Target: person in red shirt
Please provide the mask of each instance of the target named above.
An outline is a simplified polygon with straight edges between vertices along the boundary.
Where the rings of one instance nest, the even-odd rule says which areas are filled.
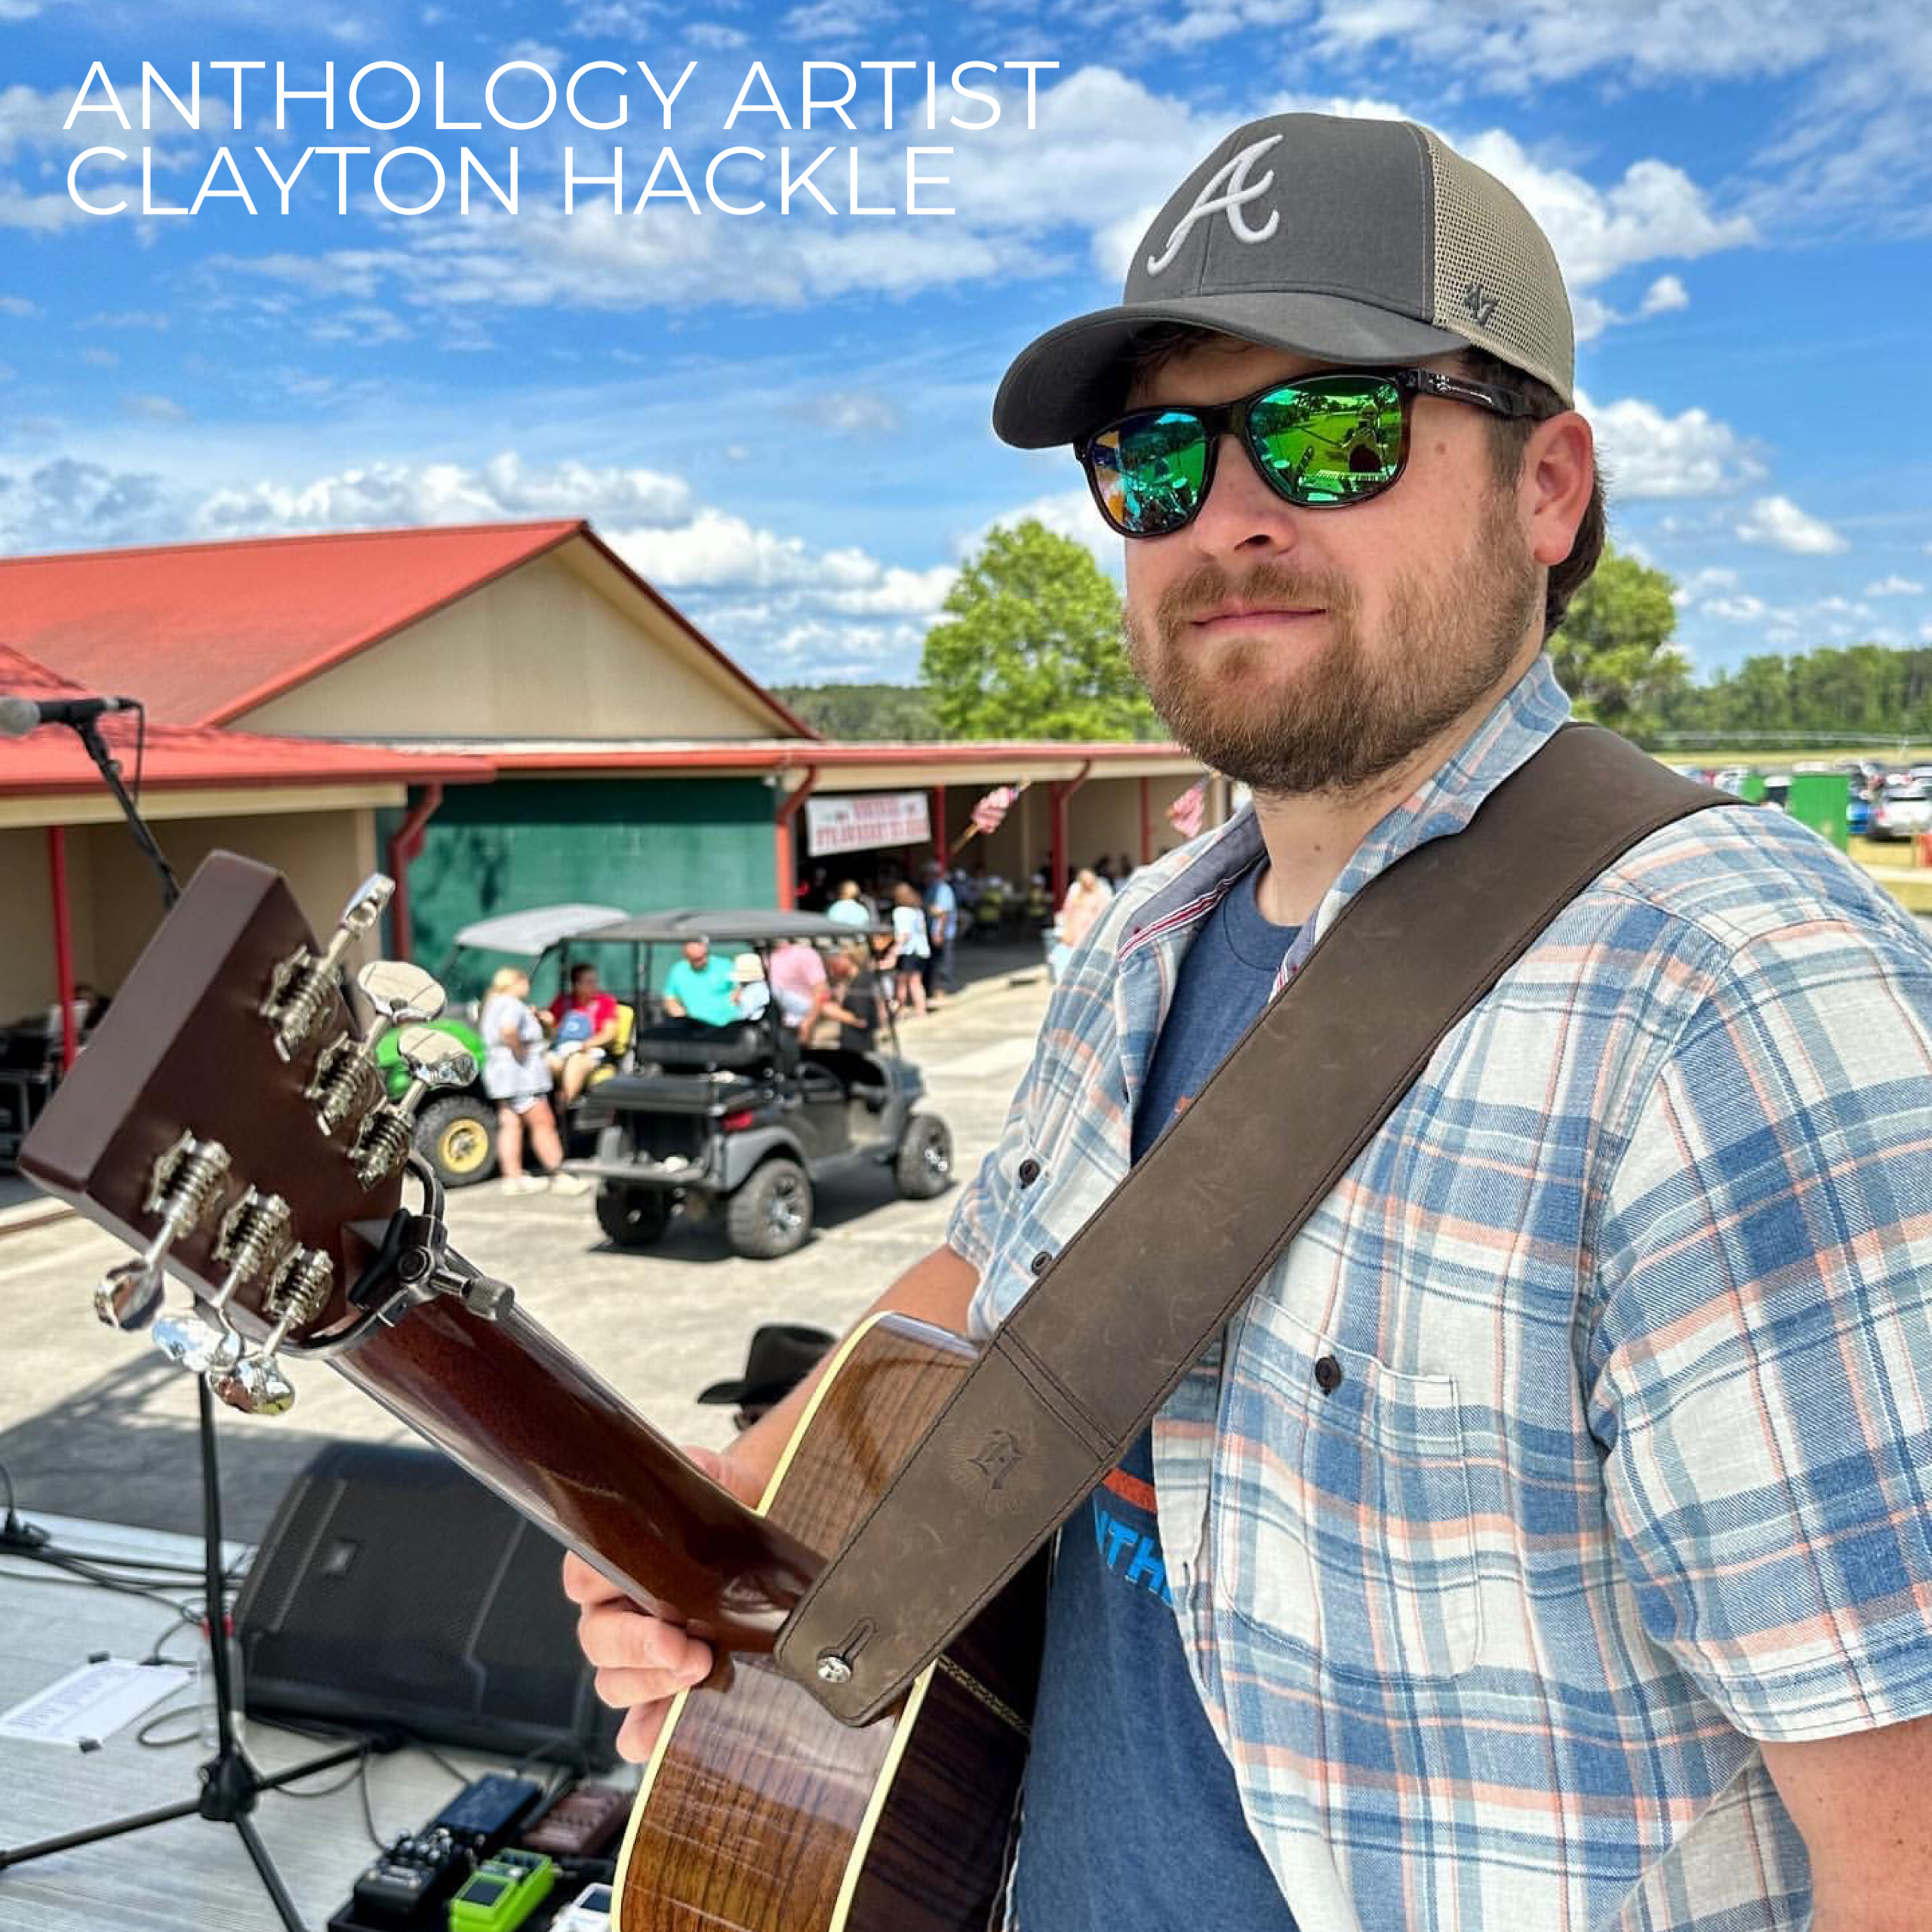
[[[619,1022],[618,1003],[614,995],[600,989],[597,968],[589,962],[579,961],[569,968],[568,990],[552,1001],[548,1010],[554,1026],[550,1064],[566,1108],[577,1100],[594,1069],[603,1061],[616,1038]]]

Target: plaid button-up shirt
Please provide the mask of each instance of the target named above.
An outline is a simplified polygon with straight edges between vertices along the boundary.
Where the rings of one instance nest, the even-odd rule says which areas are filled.
[[[1817,836],[1774,811],[1701,814],[1647,838],[1582,894],[1438,1049],[1423,1076],[1154,1425],[1158,1515],[1184,1652],[1253,1830],[1304,1932],[1798,1932],[1810,1919],[1807,1860],[1753,1740],[1824,1739],[1932,1712],[1932,954],[1912,921]],[[1063,1245],[1127,1171],[1131,1113],[1192,933],[1261,844],[1246,814],[1134,876],[1057,989],[1001,1141],[958,1204],[948,1238],[981,1273],[973,1322],[985,1334],[1026,1291],[1031,1257]],[[1287,978],[1355,893],[1404,851],[1463,828],[1487,793],[1555,731],[1568,707],[1542,660],[1444,768],[1365,839],[1283,961]]]

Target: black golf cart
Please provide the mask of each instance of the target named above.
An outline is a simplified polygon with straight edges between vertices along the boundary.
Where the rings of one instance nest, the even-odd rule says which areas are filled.
[[[839,1045],[803,1043],[774,999],[758,1017],[720,1027],[652,1012],[633,1037],[635,1071],[614,1074],[585,1094],[577,1124],[597,1131],[595,1157],[568,1161],[569,1169],[596,1178],[598,1223],[613,1241],[626,1247],[646,1246],[662,1235],[675,1208],[690,1220],[718,1217],[737,1254],[772,1259],[797,1249],[811,1234],[816,1186],[835,1177],[885,1167],[906,1198],[937,1196],[952,1179],[952,1141],[945,1121],[917,1106],[925,1091],[919,1070],[900,1057],[890,1013],[868,967],[854,985],[852,999],[872,1001],[876,1023],[865,1037],[843,1028]],[[868,931],[814,914],[768,910],[667,912],[599,928],[598,942],[675,947],[700,937],[720,952],[755,953],[768,971],[773,947],[788,939],[828,949],[866,939]]]

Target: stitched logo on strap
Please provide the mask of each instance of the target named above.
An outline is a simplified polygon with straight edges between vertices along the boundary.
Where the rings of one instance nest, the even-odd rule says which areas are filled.
[[[1008,1431],[1001,1428],[991,1432],[977,1455],[968,1460],[971,1466],[978,1471],[988,1490],[996,1493],[1003,1491],[1008,1480],[1025,1454],[1016,1438]]]

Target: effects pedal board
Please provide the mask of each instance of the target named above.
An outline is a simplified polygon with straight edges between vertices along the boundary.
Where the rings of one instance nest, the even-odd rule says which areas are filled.
[[[608,1784],[585,1781],[566,1790],[519,1834],[516,1843],[523,1848],[546,1854],[560,1862],[597,1858],[602,1855],[620,1832],[629,1816],[635,1794]]]

